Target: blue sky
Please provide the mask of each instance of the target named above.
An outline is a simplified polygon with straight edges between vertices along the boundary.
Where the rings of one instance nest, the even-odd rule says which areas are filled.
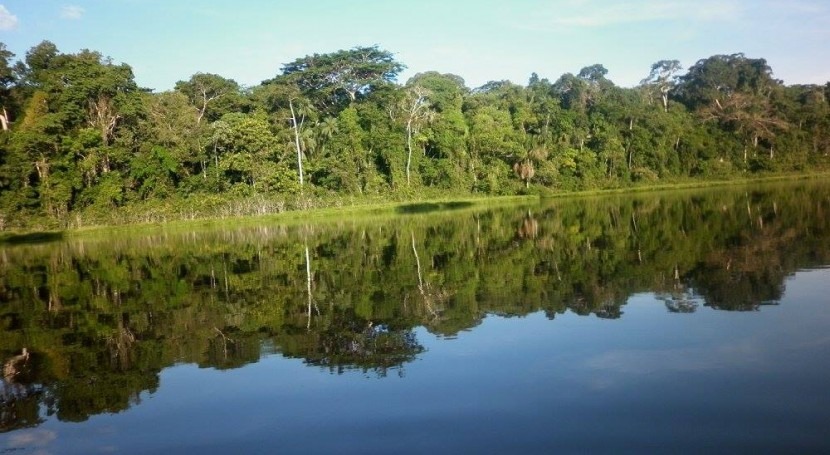
[[[491,80],[508,79],[524,85],[533,71],[553,81],[565,72],[578,72],[582,67],[601,62],[609,71],[608,77],[620,86],[632,86],[648,74],[651,64],[662,59],[679,59],[686,69],[705,56],[743,51],[748,57],[766,57],[776,76],[788,84],[830,82],[830,1],[826,0],[501,0],[420,0],[416,1],[374,0],[223,0],[0,0],[0,40],[21,59],[28,49],[45,39],[53,41],[63,53],[88,48],[133,66],[138,84],[161,92],[197,72],[213,72],[249,86],[278,74],[282,64],[307,54],[375,44],[394,53],[408,68],[399,79],[402,83],[417,72],[433,70],[461,75],[472,88]]]

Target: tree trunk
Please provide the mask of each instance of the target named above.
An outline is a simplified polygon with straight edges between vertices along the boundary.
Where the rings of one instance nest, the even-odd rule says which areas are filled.
[[[293,106],[293,101],[289,98],[289,105],[291,114],[292,126],[293,126],[296,151],[297,155],[298,163],[299,181],[301,188],[304,183],[302,161],[302,157],[300,141],[299,136],[299,129],[297,121],[295,112]]]
[[[198,111],[199,113],[197,117],[197,124],[198,126],[201,122],[203,117],[206,111],[206,108],[209,101],[206,90],[202,89],[204,90],[201,90],[202,96],[202,106]]]
[[[2,109],[2,114],[0,114],[0,125],[2,126],[2,130],[5,131],[9,131],[9,123],[7,110],[4,106]]]
[[[40,182],[48,182],[49,170],[50,166],[45,156],[40,156],[42,158],[34,163]]]
[[[411,185],[410,184],[410,169],[412,153],[412,144],[411,146],[412,138],[412,119],[407,120],[407,145],[408,155],[407,159],[406,170],[407,186]]]

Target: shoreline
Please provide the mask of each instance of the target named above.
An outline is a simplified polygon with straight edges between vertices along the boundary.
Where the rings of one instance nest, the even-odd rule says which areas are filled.
[[[0,232],[0,246],[5,246],[26,243],[41,243],[69,237],[79,237],[94,236],[102,232],[131,234],[172,230],[178,230],[183,228],[200,230],[225,226],[232,224],[236,227],[274,221],[284,225],[295,225],[310,222],[332,222],[349,215],[358,218],[371,218],[395,216],[415,216],[439,212],[450,212],[467,209],[507,205],[525,202],[613,195],[628,195],[667,191],[714,188],[729,186],[733,187],[775,182],[789,182],[815,180],[830,176],[830,172],[772,175],[768,176],[723,180],[679,181],[670,183],[637,185],[628,187],[559,192],[545,192],[541,194],[495,196],[479,196],[465,195],[396,201],[374,202],[367,198],[363,204],[358,197],[351,205],[324,206],[307,209],[293,209],[272,213],[219,216],[167,218],[161,221],[140,221],[121,223],[105,223],[59,229],[23,229]],[[234,201],[224,201],[230,205]]]

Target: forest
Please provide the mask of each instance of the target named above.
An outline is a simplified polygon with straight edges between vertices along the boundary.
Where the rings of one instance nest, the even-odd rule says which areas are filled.
[[[405,67],[391,52],[374,46],[304,56],[284,65],[279,73],[251,88],[219,75],[198,73],[176,83],[174,90],[155,93],[136,84],[131,67],[91,50],[64,54],[50,41],[42,41],[20,59],[0,44],[0,229],[78,227],[93,224],[255,214],[350,204],[361,200],[404,201],[446,196],[540,194],[706,179],[743,179],[775,173],[823,171],[830,165],[830,85],[787,85],[776,79],[766,60],[738,54],[705,57],[686,70],[675,60],[662,60],[643,70],[644,79],[635,87],[619,87],[608,79],[606,67],[595,64],[550,80],[531,73],[526,86],[496,80],[471,90],[459,75],[421,72],[402,84],[396,79]]]

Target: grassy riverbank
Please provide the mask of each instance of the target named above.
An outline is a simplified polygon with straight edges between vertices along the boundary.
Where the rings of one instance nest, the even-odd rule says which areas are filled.
[[[385,200],[379,196],[368,197],[306,198],[283,199],[251,198],[240,200],[224,200],[218,196],[197,200],[173,200],[162,203],[151,203],[106,210],[89,210],[71,214],[60,225],[53,220],[43,219],[32,220],[23,226],[0,233],[0,244],[28,243],[55,240],[66,236],[118,235],[140,232],[156,232],[162,227],[166,230],[236,227],[269,222],[290,225],[306,223],[421,214],[439,211],[470,209],[532,201],[540,199],[577,197],[732,186],[753,185],[771,182],[829,178],[830,172],[806,174],[784,174],[731,180],[681,180],[658,184],[631,185],[627,187],[558,192],[542,188],[530,188],[528,194],[504,196],[453,195],[436,193],[424,197],[400,200]]]

